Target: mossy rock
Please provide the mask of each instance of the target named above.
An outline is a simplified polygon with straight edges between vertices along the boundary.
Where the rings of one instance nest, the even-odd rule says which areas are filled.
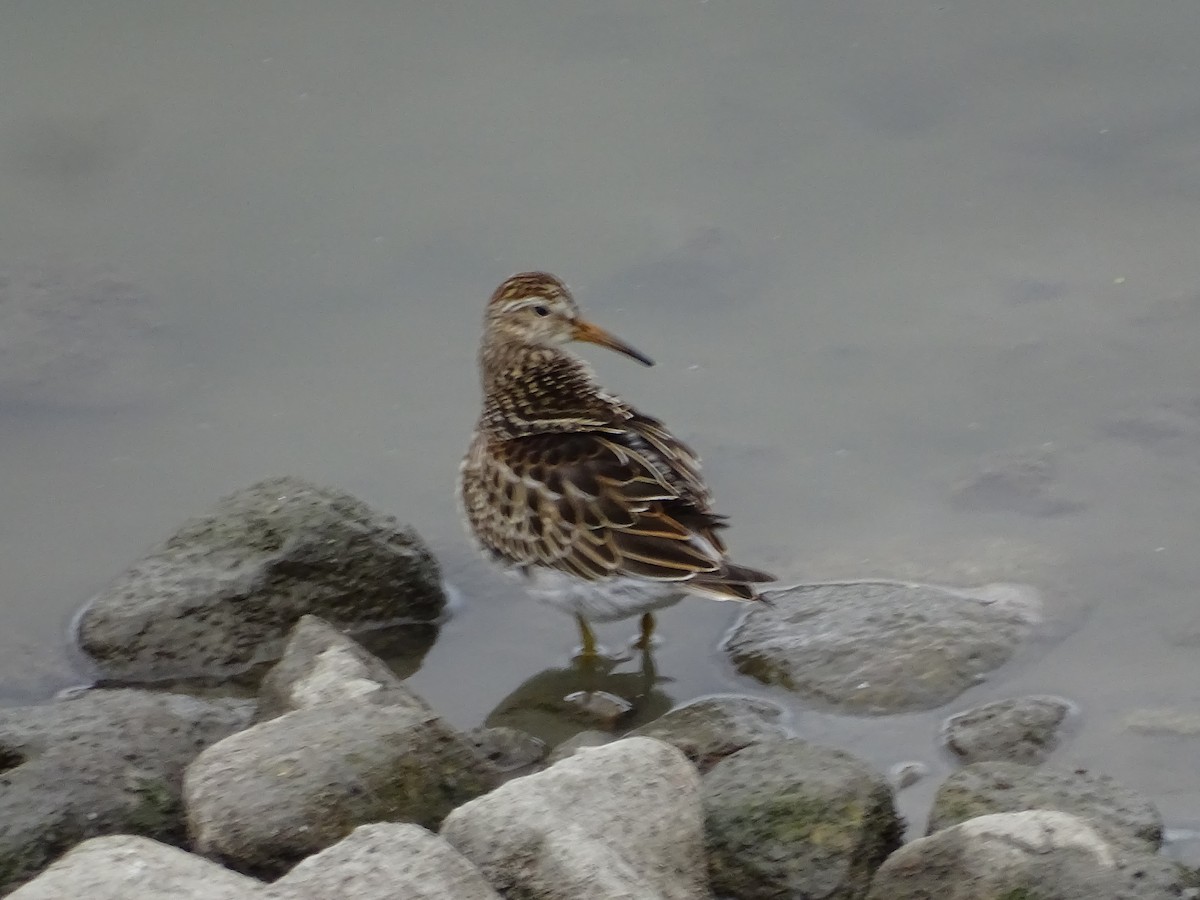
[[[797,739],[767,741],[737,752],[716,765],[703,780],[710,877],[715,891],[746,900],[782,897],[815,897],[850,900],[864,894],[874,871],[900,842],[902,829],[894,807],[893,796],[884,776],[848,753]]]

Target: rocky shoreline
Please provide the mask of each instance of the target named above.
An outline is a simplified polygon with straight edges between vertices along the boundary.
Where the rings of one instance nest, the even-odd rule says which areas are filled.
[[[79,618],[79,639],[103,676],[124,686],[80,690],[47,705],[0,710],[0,894],[19,898],[335,898],[662,900],[789,898],[1016,900],[1200,897],[1198,875],[1161,855],[1163,824],[1151,802],[1099,773],[1054,770],[1046,761],[1078,713],[1065,699],[1033,696],[991,703],[945,721],[944,748],[963,764],[936,791],[926,835],[905,843],[893,796],[915,772],[882,773],[840,748],[822,746],[793,733],[780,706],[757,697],[723,696],[693,700],[622,736],[618,717],[553,749],[513,727],[455,731],[387,665],[345,633],[385,626],[410,630],[413,647],[433,642],[444,602],[436,563],[416,534],[345,494],[282,477],[241,490],[191,522],[103,591]],[[964,591],[888,582],[847,583],[782,590],[773,607],[747,615],[725,647],[741,672],[791,690],[806,702],[867,715],[938,707],[1003,663],[1037,625],[1036,596],[1016,585]],[[180,684],[229,684],[254,685],[253,698],[186,694]]]

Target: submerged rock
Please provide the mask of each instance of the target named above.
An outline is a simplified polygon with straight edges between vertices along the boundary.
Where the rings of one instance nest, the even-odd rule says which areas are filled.
[[[700,699],[678,707],[655,720],[634,730],[631,734],[655,738],[670,743],[685,753],[703,773],[722,759],[748,746],[768,740],[786,737],[788,733],[781,721],[785,712],[778,704],[752,697],[721,696]]]
[[[1061,494],[1057,484],[1056,461],[1052,446],[1043,446],[1034,450],[993,454],[980,461],[977,470],[957,483],[953,490],[953,499],[960,508],[975,511],[1007,511],[1035,517],[1048,517],[1081,511],[1087,504]]]
[[[925,778],[930,774],[930,768],[928,764],[918,760],[911,760],[898,762],[889,767],[887,774],[888,780],[894,791],[899,792],[915,785]]]
[[[614,742],[615,738],[611,733],[595,730],[585,730],[577,733],[559,744],[552,750],[547,758],[547,764],[552,765],[562,760],[570,757],[582,750],[602,746]]]
[[[1089,900],[1165,900],[1184,896],[1183,872],[1172,862],[1146,851],[1132,853],[1111,843],[1085,819],[1057,810],[1038,809],[978,817],[912,842],[892,854],[877,872],[867,900]]]
[[[441,830],[446,839],[479,868],[494,888],[506,897],[535,897],[539,900],[610,900],[627,897],[642,900],[710,900],[703,854],[703,827],[697,771],[678,750],[659,741],[641,737],[624,739],[598,748],[583,750],[540,773],[516,779],[450,813]]]
[[[1084,771],[1064,772],[999,761],[973,763],[948,777],[939,788],[930,815],[928,829],[931,833],[983,815],[1035,809],[1056,809],[1081,817],[1113,844],[1147,852],[1157,851],[1162,841],[1163,829],[1160,814],[1148,800],[1107,776]]]
[[[990,760],[1003,760],[1035,766],[1044,761],[1058,745],[1061,727],[1074,710],[1073,704],[1062,698],[1046,696],[1025,696],[986,704],[948,718],[943,724],[942,739],[947,749],[964,762],[969,763]]]
[[[254,705],[240,700],[200,700],[189,696],[131,690],[95,690],[44,706],[0,709],[0,894],[25,880],[77,842],[95,836],[125,831],[177,844],[186,839],[180,788],[184,769],[203,748],[248,725]]]
[[[0,270],[0,409],[106,410],[150,399],[166,385],[171,356],[164,342],[154,301],[134,284],[103,269],[90,266],[29,266]]]
[[[850,754],[795,738],[761,743],[741,751],[718,763],[702,780],[710,874],[715,891],[744,900],[768,900],[781,897],[857,898],[863,895],[876,868],[900,842],[902,829],[894,808],[892,793],[884,776]]]
[[[725,645],[739,672],[796,692],[812,702],[850,713],[885,714],[933,708],[943,705],[982,679],[985,673],[1006,662],[1040,616],[1040,603],[1035,590],[1019,585],[998,584],[967,590],[894,582],[864,581],[806,585],[771,593],[772,606],[757,603],[735,629]]]
[[[563,698],[564,708],[568,710],[577,721],[602,730],[615,731],[621,723],[629,717],[635,708],[633,702],[611,692],[600,690],[575,691]]]
[[[1150,736],[1193,737],[1200,735],[1200,713],[1189,709],[1175,708],[1147,708],[1134,710],[1122,718],[1122,726],[1133,733]]]
[[[528,770],[542,762],[548,756],[545,742],[536,737],[518,729],[502,726],[476,728],[465,735],[481,756],[486,759],[503,774],[508,775]]]
[[[129,681],[229,677],[279,657],[288,630],[305,614],[317,614],[339,628],[365,629],[403,620],[424,623],[437,619],[445,603],[436,562],[416,533],[347,494],[288,476],[265,480],[222,499],[211,513],[192,520],[93,599],[78,621],[79,643],[108,677]]]

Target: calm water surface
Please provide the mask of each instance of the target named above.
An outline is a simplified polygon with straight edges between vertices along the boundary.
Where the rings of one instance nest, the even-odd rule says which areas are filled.
[[[414,524],[435,548],[461,601],[413,683],[456,724],[472,727],[527,681],[562,666],[575,638],[570,620],[527,601],[477,559],[461,532],[452,495],[456,464],[476,413],[475,350],[482,304],[496,283],[516,269],[547,268],[567,278],[592,316],[660,361],[654,370],[589,351],[604,380],[699,447],[739,558],[797,580],[879,574],[967,582],[1028,580],[1050,597],[1053,636],[945,711],[881,719],[845,719],[792,706],[799,733],[843,745],[882,765],[915,757],[945,771],[933,737],[945,713],[1022,691],[1061,693],[1082,705],[1082,727],[1055,762],[1103,769],[1152,796],[1175,828],[1200,828],[1200,735],[1144,735],[1126,721],[1144,709],[1200,714],[1200,244],[1200,6],[1192,0],[926,3],[913,0],[430,3],[7,2],[0,14],[0,267],[101,265],[121,273],[151,300],[169,347],[129,403],[0,405],[0,698],[11,704],[44,698],[73,679],[63,634],[76,607],[147,548],[217,497],[266,475],[292,472],[344,488]],[[662,615],[658,703],[717,691],[759,690],[727,667],[717,647],[736,610],[694,600]],[[1026,482],[963,494],[959,487],[998,459],[1025,459]],[[901,795],[918,820],[937,778]],[[604,629],[610,644],[626,638],[630,624]]]

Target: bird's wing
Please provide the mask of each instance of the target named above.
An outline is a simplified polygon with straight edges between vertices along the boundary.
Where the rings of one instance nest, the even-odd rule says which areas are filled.
[[[519,566],[549,566],[591,581],[618,574],[671,582],[720,580],[729,573],[724,544],[716,532],[724,523],[711,510],[695,455],[655,420],[638,416],[618,428],[582,432],[539,434],[503,441],[490,448],[493,461],[481,486],[490,496],[488,522],[476,522],[476,530],[496,554]]]

